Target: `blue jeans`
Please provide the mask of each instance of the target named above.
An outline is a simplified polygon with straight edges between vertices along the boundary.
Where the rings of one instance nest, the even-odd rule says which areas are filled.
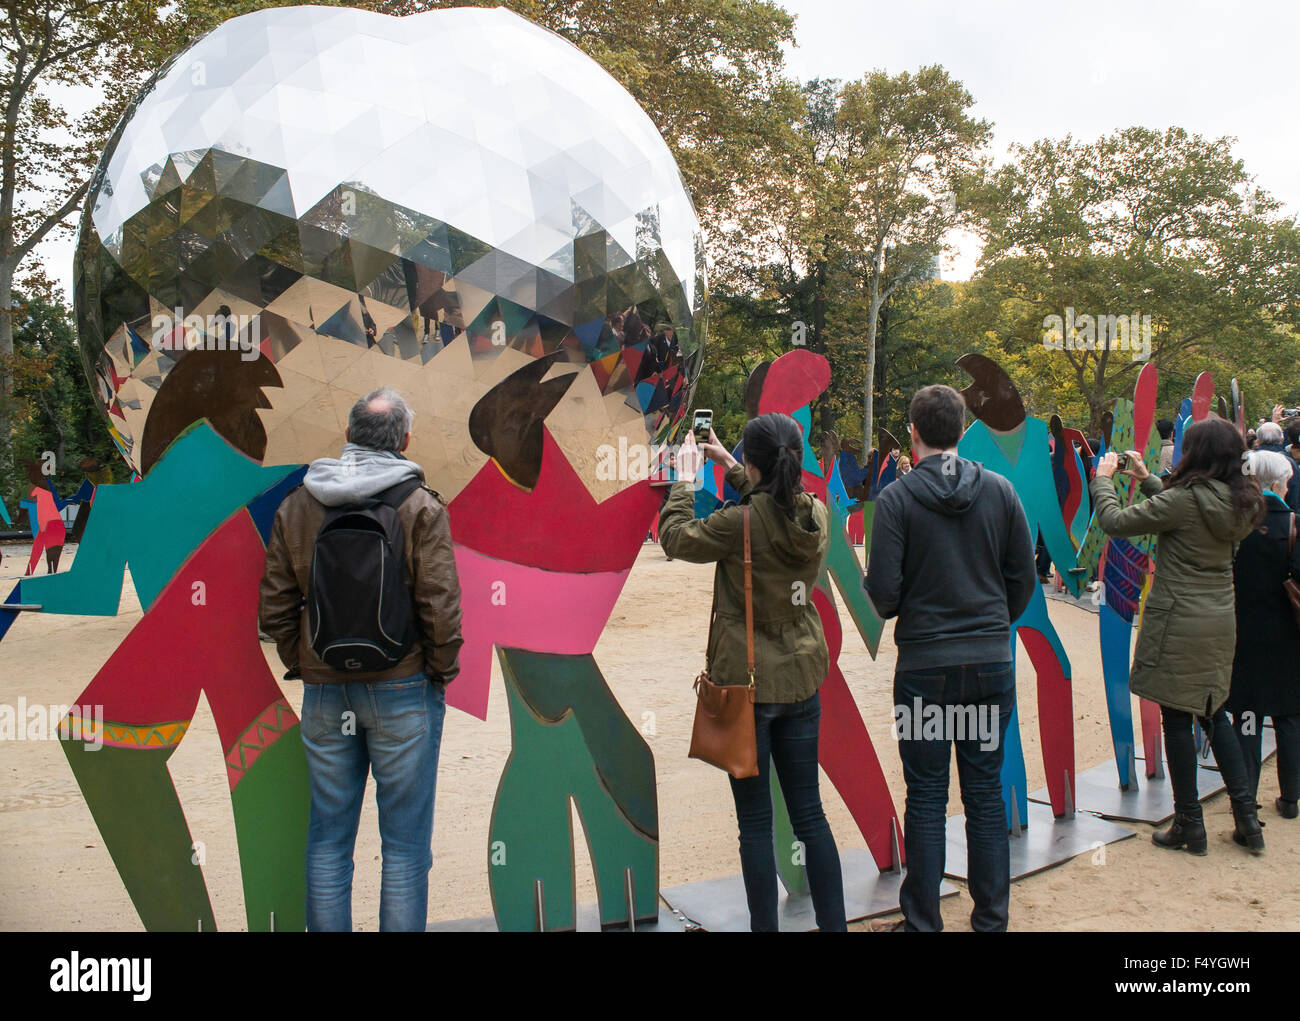
[[[778,879],[775,854],[769,764],[774,762],[796,840],[803,845],[807,875],[818,927],[822,931],[846,931],[846,923],[840,857],[820,801],[817,751],[820,715],[819,694],[797,703],[759,703],[754,706],[759,776],[731,781],[739,828],[740,857],[753,931],[778,931]]]
[[[940,888],[945,865],[946,817],[951,749],[955,743],[962,802],[965,807],[969,890],[974,903],[971,921],[974,931],[1006,931],[1010,884],[1009,843],[1001,791],[1004,739],[1015,702],[1015,677],[1011,662],[944,667],[895,673],[894,689],[896,729],[906,785],[905,842],[907,869],[899,897],[907,931],[941,931]]]
[[[424,931],[427,923],[428,877],[432,862],[431,843],[437,766],[445,709],[445,692],[421,673],[409,678],[371,683],[305,684],[301,729],[309,771],[311,794],[310,817],[306,851],[307,927],[309,931],[350,931],[354,847],[367,775],[373,769],[383,856],[380,913],[380,931]]]

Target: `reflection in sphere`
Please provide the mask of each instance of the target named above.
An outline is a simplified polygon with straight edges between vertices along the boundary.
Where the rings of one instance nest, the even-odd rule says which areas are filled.
[[[337,454],[352,402],[378,385],[394,384],[417,412],[409,455],[425,467],[431,485],[451,499],[488,460],[469,434],[469,413],[488,391],[536,359],[547,358],[546,380],[573,375],[545,424],[592,493],[601,499],[628,483],[596,478],[599,446],[663,441],[685,413],[703,355],[705,284],[699,224],[672,155],[645,113],[612,77],[568,42],[504,10],[454,9],[398,18],[356,10],[302,7],[262,11],[228,21],[162,67],[128,111],[100,161],[82,220],[75,275],[78,329],[87,371],[125,460],[142,473],[191,414],[242,420],[240,449],[267,463],[294,463]],[[178,366],[201,351],[204,363],[179,376],[170,396],[166,383]]]

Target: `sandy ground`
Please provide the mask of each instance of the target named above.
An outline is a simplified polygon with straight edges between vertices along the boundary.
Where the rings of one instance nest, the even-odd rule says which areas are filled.
[[[1280,819],[1272,808],[1278,782],[1270,759],[1261,784],[1268,851],[1255,859],[1229,841],[1232,824],[1225,794],[1206,802],[1211,854],[1203,859],[1157,849],[1148,840],[1153,827],[1133,823],[1137,836],[1019,881],[1012,888],[1011,927],[1023,930],[1193,930],[1300,929],[1300,823]],[[643,730],[656,756],[661,832],[662,887],[739,872],[735,822],[728,784],[717,770],[687,758],[693,702],[689,683],[701,665],[710,599],[710,568],[667,561],[657,545],[646,545],[596,650],[597,661],[629,717]],[[141,927],[61,751],[54,741],[0,743],[0,929],[135,930]],[[509,750],[509,724],[498,666],[486,723],[453,710],[446,723],[438,785],[429,909],[431,921],[490,915],[486,859],[488,822],[498,777]],[[30,614],[17,622],[0,646],[0,703],[72,703],[141,614],[128,585],[120,615],[113,619]],[[206,845],[206,877],[219,928],[244,928],[234,827],[222,754],[210,711],[201,700],[193,725],[169,764],[195,839]],[[1111,756],[1102,688],[1095,615],[1073,605],[1049,600],[1050,615],[1073,661],[1077,767],[1082,770]],[[842,612],[845,637],[841,665],[880,755],[901,814],[903,797],[901,770],[891,736],[892,625],[886,628],[878,658],[870,659],[847,614]],[[354,921],[360,930],[377,928],[380,852],[372,785],[367,794],[356,851]],[[1022,654],[1018,683],[1023,740],[1031,790],[1044,784],[1031,672]],[[829,783],[822,785],[828,816],[841,848],[866,846]],[[959,895],[943,901],[947,929],[967,930],[971,902],[962,883]],[[0,599],[25,567],[26,549],[9,544],[0,567]],[[595,892],[583,839],[576,840],[580,900],[594,900]],[[287,682],[286,695],[298,708],[303,687]],[[950,815],[960,813],[954,771]]]

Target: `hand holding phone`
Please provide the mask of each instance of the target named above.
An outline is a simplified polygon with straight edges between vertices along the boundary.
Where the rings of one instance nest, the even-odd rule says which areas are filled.
[[[697,409],[694,414],[692,429],[696,442],[701,444],[708,442],[712,428],[713,414],[712,409]]]
[[[704,455],[696,443],[693,433],[687,435],[676,454],[676,476],[678,481],[693,482],[699,474],[703,466]]]
[[[715,432],[710,430],[708,440],[700,445],[700,449],[710,460],[728,470],[737,462],[726,447],[718,438]]]

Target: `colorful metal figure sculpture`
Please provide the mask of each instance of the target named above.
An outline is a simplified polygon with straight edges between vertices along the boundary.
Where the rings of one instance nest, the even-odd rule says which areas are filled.
[[[1213,397],[1214,385],[1212,373],[1203,370],[1197,377],[1194,384],[1192,397],[1182,399],[1175,423],[1173,464],[1176,468],[1181,458],[1182,441],[1185,428],[1194,422],[1202,420],[1210,414],[1210,407]]]
[[[878,433],[878,448],[873,452],[874,458],[870,489],[868,499],[873,502],[883,489],[897,479],[897,468],[901,450],[901,446],[898,440],[884,428],[879,428]]]
[[[27,510],[29,523],[32,534],[32,548],[25,575],[32,576],[44,552],[49,575],[57,571],[63,547],[67,540],[66,526],[61,514],[60,502],[51,480],[42,474],[36,463],[28,461],[24,466],[32,487],[27,496],[19,505]]]
[[[968,408],[977,420],[966,431],[959,444],[959,453],[1012,481],[1026,513],[1031,535],[1040,534],[1070,593],[1078,596],[1081,585],[1079,573],[1073,570],[1074,551],[1055,492],[1047,422],[1027,416],[1019,394],[1009,376],[992,360],[977,354],[965,354],[956,363],[974,379],[962,393]],[[1036,672],[1039,727],[1048,790],[1056,817],[1071,814],[1075,775],[1071,667],[1064,648],[1050,620],[1042,590],[1038,586],[1027,609],[1012,627],[1027,650]],[[1004,748],[1003,797],[1010,829],[1028,821],[1027,784],[1017,711],[1007,728]]]
[[[305,851],[308,787],[297,717],[270,673],[256,636],[257,591],[269,527],[280,498],[302,473],[289,466],[262,468],[203,423],[187,427],[140,482],[97,488],[96,508],[71,571],[21,582],[7,602],[40,605],[42,612],[115,616],[127,566],[145,614],[74,704],[104,706],[103,748],[87,746],[81,719],[67,718],[61,743],[105,843],[145,927],[154,931],[216,928],[201,866],[166,764],[188,730],[201,693],[213,711],[226,759],[249,930],[302,929],[305,923]],[[16,615],[0,611],[1,636]],[[166,522],[165,527],[143,528],[141,522]]]
[[[861,443],[855,440],[842,440],[831,430],[823,433],[820,469],[830,488],[830,492],[846,515],[849,544],[855,546],[864,545],[870,533],[875,499],[883,488],[896,480],[901,445],[887,430],[880,428],[877,433],[878,447],[868,452],[865,465],[860,464]]]
[[[1230,387],[1232,406],[1232,422],[1244,439],[1246,435],[1246,422],[1245,415],[1244,394],[1240,388],[1237,380],[1234,376],[1230,381]]]
[[[700,225],[670,149],[628,91],[580,50],[510,11],[479,9],[430,10],[401,19],[369,11],[303,6],[259,11],[229,20],[161,68],[129,109],[95,171],[81,225],[76,276],[79,341],[89,378],[124,459],[153,494],[175,435],[201,395],[211,427],[255,462],[295,466],[336,452],[351,404],[382,383],[400,388],[418,417],[408,454],[449,502],[465,605],[461,672],[447,703],[484,718],[493,644],[501,650],[517,743],[493,823],[510,831],[509,867],[492,866],[494,900],[502,927],[568,927],[573,909],[554,871],[541,919],[526,865],[531,841],[549,870],[570,826],[544,779],[551,751],[595,782],[581,788],[591,833],[608,819],[616,869],[633,868],[629,897],[599,873],[604,921],[653,918],[657,891],[653,761],[605,688],[589,656],[654,515],[661,494],[623,474],[600,477],[596,452],[607,445],[663,445],[677,430],[702,365],[707,291]],[[118,498],[102,487],[78,562],[93,576],[90,536],[104,534]],[[231,390],[213,350],[249,361],[252,386]],[[514,828],[520,790],[533,815],[556,828],[544,834]],[[356,74],[356,52],[391,55]],[[216,504],[229,516],[242,501],[227,490]],[[138,539],[174,547],[171,528]],[[205,537],[182,530],[192,552]]]
[[[578,807],[595,866],[601,925],[622,927],[658,918],[658,820],[653,754],[609,689],[591,654],[632,567],[663,494],[645,480],[597,505],[542,423],[575,378],[574,373],[543,379],[556,360],[550,357],[530,362],[487,393],[470,412],[470,431],[490,461],[449,505],[463,605],[460,683],[468,686],[472,703],[486,699],[494,644],[503,668],[511,719],[512,751],[501,776],[493,809],[487,858],[491,892],[498,927],[503,930],[571,930],[577,926],[570,797]],[[556,614],[564,606],[579,612]]]
[[[1090,503],[1087,490],[1087,480],[1083,466],[1083,457],[1091,455],[1086,439],[1079,430],[1065,428],[1059,415],[1053,415],[1049,422],[1049,430],[1052,436],[1052,463],[1058,501],[1072,543],[1076,549],[1082,542],[1090,515]]]
[[[1130,647],[1133,625],[1140,621],[1140,613],[1154,567],[1155,537],[1147,536],[1131,540],[1109,538],[1091,522],[1075,562],[1090,575],[1096,569],[1100,584],[1098,600],[1102,666],[1110,726],[1120,789],[1128,790],[1135,781],[1136,752],[1129,687]],[[1159,472],[1160,434],[1154,429],[1157,371],[1153,364],[1145,365],[1138,376],[1133,401],[1117,400],[1113,420],[1115,450],[1143,450],[1145,465],[1153,474]],[[1144,700],[1140,704],[1146,776],[1162,775],[1161,737],[1158,707]],[[1127,506],[1145,498],[1129,476],[1119,477],[1121,505]]]

